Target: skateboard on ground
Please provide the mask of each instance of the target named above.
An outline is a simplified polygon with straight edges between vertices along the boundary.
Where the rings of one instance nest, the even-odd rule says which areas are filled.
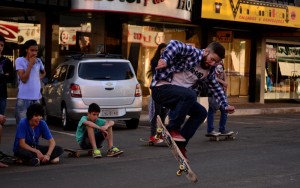
[[[177,176],[181,176],[183,172],[186,174],[186,178],[191,181],[195,183],[198,181],[197,175],[192,171],[186,159],[181,152],[178,147],[176,143],[173,139],[163,123],[162,122],[160,117],[158,115],[157,117],[157,133],[156,137],[162,137],[165,142],[171,150],[171,151],[178,162],[179,164],[179,169],[177,172]]]
[[[148,139],[140,138],[140,141],[146,143],[150,146],[159,145],[163,144],[163,140],[158,142],[153,142],[153,141]]]
[[[6,163],[6,164],[10,163],[9,164],[13,163],[17,163],[19,164],[23,163],[23,161],[17,157],[6,154],[7,153],[0,152],[0,162]]]
[[[67,148],[63,150],[66,152],[68,152],[68,157],[74,157],[78,158],[80,157],[82,153],[86,153],[90,156],[94,155],[93,154],[93,149],[85,149],[77,148],[75,149]]]
[[[223,135],[221,134],[217,136],[207,134],[204,136],[209,137],[209,140],[212,141],[228,140],[235,140],[236,138],[236,134],[237,136],[238,132],[232,132],[232,134],[227,135]]]

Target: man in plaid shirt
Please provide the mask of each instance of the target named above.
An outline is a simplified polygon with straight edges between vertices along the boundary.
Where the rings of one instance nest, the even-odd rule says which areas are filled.
[[[216,79],[214,71],[211,67],[217,62],[221,61],[225,56],[225,49],[219,42],[212,42],[204,49],[198,49],[190,45],[172,39],[163,52],[156,68],[156,72],[151,83],[152,95],[154,101],[171,110],[168,128],[172,137],[177,143],[179,148],[185,157],[186,150],[185,147],[198,128],[205,119],[207,115],[207,111],[202,105],[197,102],[197,95],[202,91],[201,82],[205,82],[222,108],[231,113],[233,113],[235,108],[227,104],[227,100],[223,88]],[[182,127],[181,126],[184,122],[187,115],[189,115],[188,119]]]

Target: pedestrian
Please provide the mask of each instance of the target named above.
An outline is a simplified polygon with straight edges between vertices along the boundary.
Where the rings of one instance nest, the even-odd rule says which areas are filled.
[[[23,56],[16,59],[16,67],[18,78],[18,90],[16,106],[16,123],[18,124],[21,119],[25,117],[27,108],[34,103],[40,103],[41,96],[41,80],[46,74],[44,66],[40,58],[37,57],[38,51],[38,45],[36,41],[31,39],[24,43],[24,49]]]
[[[222,135],[230,135],[234,133],[235,132],[231,131],[226,130],[227,114],[228,114],[226,110],[219,105],[216,100],[214,95],[210,92],[209,92],[208,96],[209,106],[207,120],[207,135],[217,136]],[[224,65],[223,61],[220,61],[215,64],[214,69],[215,69],[216,79],[222,87],[224,91],[225,95],[228,84],[225,79]],[[214,130],[214,116],[217,110],[220,110],[221,114],[219,122],[219,130],[218,132]]]
[[[3,126],[6,121],[6,117],[5,116],[0,114],[0,143],[1,145],[2,133]],[[0,162],[0,168],[5,168],[9,166],[4,163]],[[1,156],[2,154],[2,152],[0,151]]]
[[[153,101],[152,96],[150,96],[149,103],[149,119],[151,124],[150,129],[150,133],[149,142],[158,143],[160,143],[164,141],[160,138],[155,138],[157,126],[157,116],[160,116],[161,119],[164,124],[166,117],[169,110],[163,106]],[[156,70],[155,69],[157,65],[161,55],[166,46],[166,44],[164,43],[160,43],[162,44],[159,44],[152,59],[151,60],[151,67],[150,72],[151,70],[151,75],[154,75]]]
[[[177,143],[179,148],[186,158],[186,146],[198,128],[207,116],[207,111],[202,105],[197,102],[197,96],[201,91],[201,83],[206,82],[211,90],[220,106],[231,113],[234,111],[234,107],[229,105],[228,104],[224,91],[215,77],[215,73],[211,67],[217,62],[221,61],[225,56],[225,49],[219,42],[212,42],[204,49],[198,49],[190,45],[175,40],[171,40],[162,54],[157,66],[155,75],[154,75],[151,83],[152,95],[154,101],[170,109],[171,116],[168,127],[171,135]],[[187,114],[190,117],[185,121]]]
[[[38,166],[41,164],[46,164],[50,163],[54,164],[59,163],[59,157],[63,152],[62,147],[56,145],[56,143],[52,135],[46,122],[42,118],[44,114],[44,110],[42,105],[38,103],[34,103],[29,106],[26,112],[26,118],[21,119],[17,127],[13,149],[14,155],[24,161],[24,164],[27,164],[31,166]],[[40,139],[41,137],[48,141],[48,145],[40,145]]]
[[[2,55],[5,43],[5,39],[4,37],[0,35],[0,114],[5,115],[6,108],[7,104],[7,83],[12,83],[14,78],[13,73],[13,65],[10,59],[7,58]]]
[[[117,156],[123,153],[123,151],[113,145],[113,132],[112,128],[114,124],[114,121],[110,120],[106,120],[99,118],[99,115],[101,110],[99,106],[95,103],[91,103],[89,106],[87,116],[82,116],[78,124],[76,132],[76,140],[81,148],[84,149],[93,149],[93,157],[96,158],[100,158],[102,157],[101,150],[100,152],[101,145],[106,138],[108,143],[108,147],[107,156],[110,157]]]

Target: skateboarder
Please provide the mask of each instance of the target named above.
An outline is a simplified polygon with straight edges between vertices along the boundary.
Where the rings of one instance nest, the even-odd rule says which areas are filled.
[[[210,92],[209,92],[208,96],[209,105],[207,121],[207,135],[215,136],[222,135],[229,135],[234,133],[235,132],[231,131],[226,130],[227,115],[227,111],[225,109],[221,108],[219,104],[216,101],[214,95]],[[228,84],[225,79],[224,65],[223,61],[221,61],[216,63],[214,67],[216,76],[216,80],[219,82],[223,89],[226,95],[226,91]],[[220,110],[221,114],[219,122],[219,130],[218,132],[214,130],[214,116],[217,110]]]
[[[100,110],[101,110],[99,106],[95,103],[93,103],[89,105],[87,116],[83,116],[79,122],[77,127],[76,134],[76,140],[82,149],[93,149],[93,156],[94,158],[98,158],[102,157],[102,155],[100,149],[102,143],[106,138],[107,140],[109,149],[107,152],[107,157],[111,157],[119,155],[123,153],[123,151],[113,145],[113,133],[112,126],[114,125],[114,121],[108,120],[106,120],[99,118]]]
[[[27,164],[33,166],[39,166],[40,164],[53,163],[51,164],[59,163],[59,156],[63,153],[63,149],[59,146],[57,146],[55,141],[52,135],[46,122],[41,119],[44,114],[44,110],[42,105],[38,103],[34,103],[28,107],[26,114],[26,118],[21,119],[17,127],[16,133],[13,150],[15,156],[23,160]],[[41,137],[48,141],[48,145],[39,145],[39,140],[40,136]]]
[[[186,146],[200,125],[205,119],[207,115],[207,111],[202,105],[197,102],[197,96],[200,91],[201,93],[201,82],[206,82],[216,98],[221,107],[228,111],[233,112],[235,107],[228,105],[226,97],[223,90],[218,81],[216,81],[215,74],[211,67],[217,62],[221,61],[225,56],[225,49],[219,42],[211,42],[205,49],[198,49],[190,45],[172,39],[162,54],[160,59],[156,68],[156,72],[153,77],[151,84],[152,94],[154,101],[170,109],[172,114],[168,126],[171,135],[177,143],[182,153],[186,156]],[[184,122],[187,115],[190,116],[183,126],[182,125]]]

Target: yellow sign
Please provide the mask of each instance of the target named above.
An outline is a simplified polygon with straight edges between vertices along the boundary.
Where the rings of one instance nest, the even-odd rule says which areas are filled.
[[[279,4],[257,1],[237,0],[202,0],[202,13],[201,17],[211,19],[225,20],[243,22],[271,25],[290,27],[300,28],[300,9],[299,7],[283,5]]]

